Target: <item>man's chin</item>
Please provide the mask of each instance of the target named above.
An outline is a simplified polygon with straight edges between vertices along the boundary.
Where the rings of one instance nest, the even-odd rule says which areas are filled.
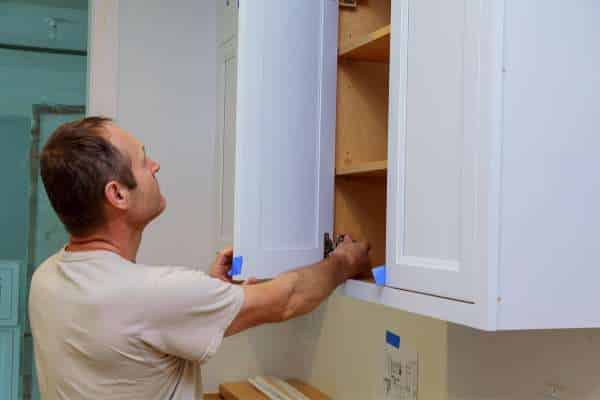
[[[167,203],[166,200],[167,199],[163,196],[161,196],[161,197],[158,214],[156,215],[159,215],[163,213],[165,211]]]

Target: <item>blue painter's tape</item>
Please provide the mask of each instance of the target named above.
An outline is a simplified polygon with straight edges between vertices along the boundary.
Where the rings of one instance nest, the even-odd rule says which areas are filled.
[[[399,349],[400,347],[400,337],[397,335],[389,331],[386,331],[386,343],[388,343],[390,345]]]
[[[243,260],[243,256],[238,256],[233,258],[232,262],[232,266],[230,272],[230,276],[240,275],[242,271]]]
[[[372,271],[376,284],[376,285],[381,286],[385,286],[386,282],[386,267],[384,266],[379,266],[381,267],[374,268]]]

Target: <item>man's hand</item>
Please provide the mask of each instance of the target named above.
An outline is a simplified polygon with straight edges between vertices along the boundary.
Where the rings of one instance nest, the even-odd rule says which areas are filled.
[[[229,274],[232,266],[233,254],[233,248],[229,246],[217,253],[217,257],[210,270],[209,275],[214,278],[230,283],[241,283],[245,285],[253,284],[257,282],[256,278],[250,278],[244,282],[233,281]]]
[[[369,256],[370,245],[365,242],[354,242],[352,238],[348,235],[345,235],[342,243],[338,245],[334,252],[330,255],[333,257],[339,257],[347,269],[351,278],[358,277],[369,277],[372,275]]]

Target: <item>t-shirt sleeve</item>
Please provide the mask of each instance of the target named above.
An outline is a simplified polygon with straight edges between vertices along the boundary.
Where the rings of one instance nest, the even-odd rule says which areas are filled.
[[[161,267],[151,272],[149,288],[152,292],[148,297],[142,339],[148,344],[161,351],[187,360],[204,362],[215,354],[223,339],[224,333],[241,309],[244,299],[243,288],[212,278],[203,272],[182,267]]]

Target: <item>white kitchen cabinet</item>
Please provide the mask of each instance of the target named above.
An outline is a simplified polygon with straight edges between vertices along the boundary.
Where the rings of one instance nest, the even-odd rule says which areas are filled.
[[[600,315],[593,309],[600,297],[594,285],[600,277],[597,260],[600,232],[600,179],[595,177],[600,167],[600,111],[600,57],[593,47],[600,38],[600,9],[594,1],[490,0],[485,1],[405,0],[359,2],[357,10],[339,9],[336,1],[288,2],[273,1],[240,2],[236,138],[234,244],[241,277],[270,277],[288,269],[322,259],[324,232],[347,232],[373,243],[373,265],[386,264],[387,278],[385,288],[366,281],[351,281],[344,291],[354,297],[445,320],[487,330],[600,327]]]

